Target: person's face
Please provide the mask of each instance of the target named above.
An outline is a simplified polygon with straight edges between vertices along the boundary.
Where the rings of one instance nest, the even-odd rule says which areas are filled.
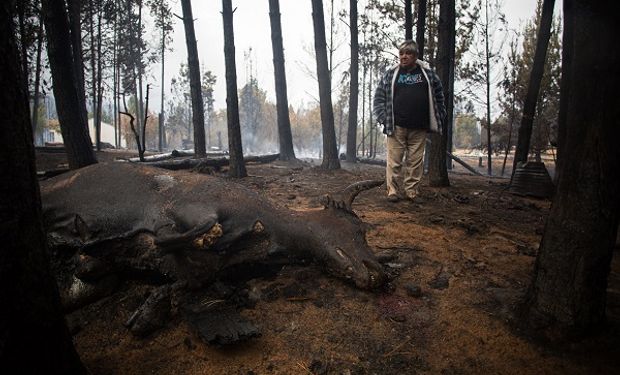
[[[404,68],[410,68],[414,66],[415,66],[417,60],[417,56],[413,50],[409,49],[400,49],[399,54],[400,66]]]

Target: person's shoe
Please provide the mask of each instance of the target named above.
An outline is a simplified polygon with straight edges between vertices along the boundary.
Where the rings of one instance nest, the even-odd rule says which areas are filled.
[[[397,202],[399,201],[399,197],[397,195],[393,194],[387,196],[387,201],[393,203]]]

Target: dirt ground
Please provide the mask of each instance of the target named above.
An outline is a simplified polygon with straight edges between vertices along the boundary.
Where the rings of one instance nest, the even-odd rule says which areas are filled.
[[[276,275],[251,280],[235,286],[257,295],[255,307],[241,310],[242,315],[260,328],[262,336],[230,347],[207,346],[177,313],[164,328],[145,338],[136,338],[122,325],[153,287],[134,283],[123,284],[113,295],[69,315],[77,349],[84,363],[93,374],[475,374],[620,374],[620,258],[614,257],[608,292],[608,325],[605,330],[583,340],[552,346],[539,343],[519,331],[517,310],[528,285],[551,201],[518,197],[507,193],[507,180],[471,176],[457,170],[450,174],[451,188],[431,188],[424,178],[419,202],[387,203],[383,187],[364,192],[355,200],[354,211],[368,225],[367,240],[374,252],[384,260],[388,271],[393,277],[392,288],[377,292],[362,291],[329,276],[316,267],[286,266]],[[317,198],[325,192],[338,190],[355,181],[384,177],[384,167],[344,163],[340,171],[323,171],[310,163],[295,168],[277,163],[248,166],[249,177],[238,182],[261,193],[277,204],[297,211],[318,206]],[[50,169],[62,162],[62,154],[38,154],[39,169]],[[98,154],[101,161],[113,159],[122,154],[106,152]]]

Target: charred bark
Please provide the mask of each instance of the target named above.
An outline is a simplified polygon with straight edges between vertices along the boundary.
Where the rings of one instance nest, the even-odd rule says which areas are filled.
[[[444,187],[450,185],[447,169],[448,165],[447,152],[451,151],[448,147],[448,138],[451,133],[453,115],[453,97],[455,58],[455,0],[446,0],[440,3],[439,32],[439,55],[438,74],[441,80],[444,91],[444,96],[447,114],[446,118],[441,123],[442,130],[440,134],[432,134],[431,139],[429,173],[429,184],[432,186],[440,186]]]
[[[416,42],[418,46],[418,52],[419,50],[418,58],[423,60],[424,54],[425,41],[424,37],[426,26],[427,4],[427,0],[419,0],[418,5],[418,16],[416,30]]]
[[[42,6],[48,43],[48,55],[52,74],[54,94],[64,143],[67,150],[67,156],[70,168],[74,169],[86,166],[97,162],[88,131],[85,104],[83,100],[83,88],[80,84],[80,72],[75,69],[77,62],[73,53],[68,21],[64,1],[60,0],[42,0]]]
[[[44,34],[43,36],[43,16],[39,13],[39,25],[37,33],[37,52],[36,56],[35,79],[34,89],[33,96],[33,104],[31,122],[32,120],[32,130],[34,139],[36,144],[36,138],[38,122],[38,111],[40,96],[41,61]],[[39,144],[43,144],[42,138]]]
[[[189,169],[199,167],[221,167],[230,165],[230,159],[225,157],[218,158],[197,158],[178,160],[166,160],[150,162],[147,160],[142,160],[148,165],[171,170],[178,170]],[[249,156],[244,158],[244,163],[269,163],[279,159],[279,154],[271,154],[273,155]]]
[[[70,335],[61,314],[59,297],[55,282],[50,273],[45,247],[45,238],[42,228],[40,198],[34,162],[34,152],[27,100],[23,86],[26,78],[20,71],[11,14],[14,4],[13,0],[0,4],[0,68],[0,100],[3,104],[0,108],[0,117],[4,123],[0,127],[0,162],[4,175],[1,181],[0,208],[0,236],[2,243],[0,251],[0,320],[0,367],[5,371],[13,370],[22,373],[71,373],[80,374],[86,373],[73,346]]]
[[[277,116],[280,151],[280,160],[296,160],[294,151],[289,113],[289,108],[287,96],[287,87],[281,25],[279,4],[279,0],[269,0],[271,28],[271,34],[273,54],[274,70],[276,94]]]
[[[518,136],[513,165],[512,175],[513,177],[519,163],[527,162],[529,153],[532,129],[534,116],[541,83],[544,72],[544,68],[547,50],[551,32],[551,26],[553,19],[553,14],[554,0],[543,0],[541,19],[537,36],[537,45],[529,81],[528,88],[524,104],[521,124],[519,128]]]
[[[227,104],[227,114],[228,136],[230,159],[230,163],[229,176],[237,178],[247,177],[247,173],[243,158],[243,154],[239,115],[235,52],[234,37],[233,15],[232,4],[231,0],[222,0],[223,11],[222,11],[224,31],[224,48],[226,72]]]
[[[412,0],[405,0],[405,5],[404,9],[405,15],[405,39],[408,40],[413,40],[413,19],[412,4]]]
[[[593,2],[582,0],[574,0],[573,5],[573,18],[565,27],[573,27],[574,45],[570,68],[562,74],[568,78],[570,96],[561,98],[569,102],[560,107],[566,109],[566,136],[564,147],[571,153],[565,152],[557,188],[536,261],[533,280],[527,296],[524,319],[531,327],[548,338],[555,338],[590,333],[605,322],[607,280],[617,232],[620,210],[620,168],[620,150],[616,144],[620,134],[617,124],[620,113],[620,104],[615,92],[619,84],[620,70],[617,63],[620,57],[614,36],[619,28],[611,1]]]
[[[562,72],[560,92],[560,106],[558,120],[557,147],[557,156],[554,180],[556,184],[559,178],[565,151],[564,145],[566,136],[566,127],[568,108],[567,108],[569,96],[570,76],[566,73],[571,70],[572,55],[574,48],[573,42],[574,38],[574,18],[573,14],[574,0],[564,0],[563,5],[563,11],[564,21],[562,45]]]
[[[311,0],[312,4],[312,13],[314,29],[314,37],[318,80],[323,142],[323,155],[322,168],[327,169],[340,169],[340,164],[338,156],[334,123],[333,107],[331,97],[331,82],[328,64],[326,47],[325,26],[322,0]]]
[[[359,87],[359,51],[358,28],[357,20],[358,16],[357,4],[357,0],[350,0],[350,16],[351,48],[350,84],[349,108],[346,157],[347,161],[355,162],[357,158],[356,152],[357,148],[357,133],[358,111]]]
[[[206,152],[205,136],[204,105],[202,96],[199,59],[198,56],[191,2],[190,0],[181,0],[183,15],[183,19],[185,30],[186,41],[188,52],[188,64],[190,80],[190,85],[192,105],[192,118],[194,134],[194,148],[196,156],[203,157]]]

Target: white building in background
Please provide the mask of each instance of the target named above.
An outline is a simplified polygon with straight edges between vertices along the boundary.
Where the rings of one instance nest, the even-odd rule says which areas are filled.
[[[101,122],[101,142],[111,144],[109,145],[115,146],[115,135],[114,126],[105,122]],[[61,133],[45,126],[43,136],[43,141],[46,143],[63,143],[63,139]],[[94,125],[94,121],[91,117],[88,122],[89,132],[90,138],[94,146],[95,145],[96,139],[96,134]],[[126,148],[127,144],[124,136],[121,134],[121,143],[118,148]]]
[[[109,143],[110,145],[115,146],[115,133],[113,124],[106,123],[102,121],[101,124],[101,142]],[[96,139],[96,133],[94,125],[94,119],[90,118],[88,121],[89,132],[91,140],[95,145]],[[121,135],[121,139],[120,143],[119,148],[126,148],[127,146],[126,141],[123,135]]]

